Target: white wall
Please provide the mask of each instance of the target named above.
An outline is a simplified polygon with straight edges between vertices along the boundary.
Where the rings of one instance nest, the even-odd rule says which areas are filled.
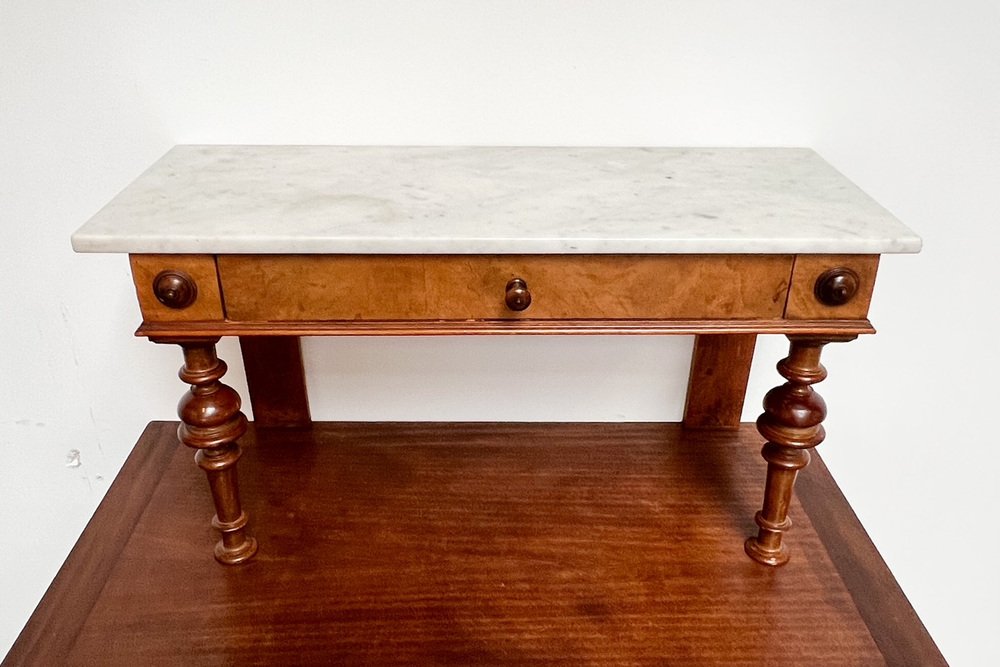
[[[0,653],[9,647],[84,526],[147,420],[174,418],[179,354],[131,337],[139,318],[123,256],[73,255],[67,237],[80,224],[174,143],[733,145],[811,145],[925,238],[922,255],[885,258],[871,316],[881,334],[827,351],[830,379],[820,387],[832,409],[822,454],[921,617],[953,665],[1000,664],[997,553],[998,472],[992,445],[997,373],[996,216],[1000,208],[1000,10],[995,2],[629,2],[598,1],[502,2],[39,2],[0,2],[0,546]],[[501,419],[510,413],[494,393],[516,385],[534,407],[522,417],[543,420],[676,420],[690,339],[519,339],[312,340],[307,347],[317,419]],[[772,365],[785,351],[780,338],[760,343],[745,418],[755,418],[762,392],[778,380]],[[220,351],[231,363],[230,383],[243,390],[237,347],[228,341]],[[515,347],[527,357],[519,370],[497,362]],[[79,450],[82,466],[64,465],[71,449]]]

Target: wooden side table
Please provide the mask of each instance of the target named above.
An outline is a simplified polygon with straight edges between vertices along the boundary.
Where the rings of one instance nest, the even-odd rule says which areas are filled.
[[[758,426],[768,467],[762,509],[756,514],[757,535],[746,540],[746,553],[761,564],[781,565],[789,559],[782,537],[790,525],[787,514],[795,477],[824,436],[825,403],[811,386],[827,376],[819,356],[824,345],[875,332],[867,318],[880,253],[919,251],[920,239],[809,149],[473,148],[176,146],[73,235],[78,252],[128,252],[143,320],[137,335],[183,348],[182,380],[191,386],[179,404],[179,440],[197,450],[196,461],[208,476],[216,511],[212,524],[223,533],[214,553],[220,563],[237,564],[252,558],[258,547],[241,506],[236,475],[240,438],[247,426],[236,391],[221,382],[227,366],[214,353],[220,336],[240,336],[254,416],[262,426],[307,425],[310,420],[298,337],[337,335],[625,334],[696,334],[684,420],[685,428],[737,428],[756,334],[784,334],[790,339],[790,354],[777,365],[786,382],[767,393]]]

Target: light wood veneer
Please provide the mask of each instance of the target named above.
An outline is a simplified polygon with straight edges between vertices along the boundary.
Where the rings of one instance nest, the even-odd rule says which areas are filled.
[[[792,259],[790,255],[728,256],[498,255],[494,256],[234,256],[220,256],[218,260],[228,319],[241,321],[360,320],[574,319],[779,318],[784,305]],[[511,311],[504,303],[504,288],[511,278],[523,278],[534,299],[524,311]]]
[[[291,328],[325,322],[423,322],[522,321],[577,322],[589,320],[702,321],[776,320],[865,321],[878,265],[878,255],[425,255],[132,255],[130,264],[145,323],[288,323]],[[153,291],[153,280],[163,270],[179,270],[190,276],[197,288],[197,299],[185,309],[170,308],[159,301]],[[857,294],[844,305],[823,304],[815,292],[816,281],[827,269],[845,266],[861,278]],[[513,311],[504,304],[504,287],[513,277],[526,281],[533,303],[523,311]]]

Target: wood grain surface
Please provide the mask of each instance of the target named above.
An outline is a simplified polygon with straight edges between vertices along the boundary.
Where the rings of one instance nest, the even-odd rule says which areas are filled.
[[[740,423],[756,340],[756,334],[721,334],[717,335],[700,335],[696,337],[693,352],[684,412],[683,423],[686,428],[714,428],[737,429]]]
[[[812,334],[828,336],[870,334],[876,332],[868,320],[697,320],[552,320],[466,321],[309,321],[269,323],[251,322],[145,322],[136,330],[136,335],[157,339],[197,338],[232,335],[244,337],[255,336],[376,336],[471,335],[613,335],[784,334]]]
[[[240,345],[254,420],[258,427],[305,427],[311,424],[311,419],[300,339],[296,337],[264,337],[240,337]]]
[[[224,314],[214,255],[129,255],[135,289],[142,314],[145,321],[155,322],[222,321]],[[181,270],[192,278],[197,287],[197,299],[189,306],[182,309],[171,308],[159,302],[153,291],[153,279],[163,270]]]
[[[149,488],[127,543],[107,575],[88,585],[100,594],[90,610],[63,605],[46,615],[68,624],[66,651],[41,660],[18,646],[41,644],[23,635],[5,664],[129,665],[336,664],[830,665],[941,664],[930,640],[894,655],[881,650],[900,629],[868,620],[855,603],[855,587],[866,585],[871,559],[854,559],[855,577],[843,579],[802,506],[793,501],[796,536],[792,563],[778,570],[757,565],[742,553],[742,539],[755,528],[751,517],[760,499],[760,438],[749,424],[737,431],[686,431],[673,424],[366,424],[317,424],[310,430],[266,429],[246,436],[241,473],[261,550],[256,560],[237,568],[216,565],[207,547],[215,539],[205,521],[209,495],[186,450],[167,437],[168,427],[148,432],[136,455],[161,447],[174,453],[159,483]],[[838,520],[854,520],[842,499],[819,497]],[[906,601],[889,596],[879,614],[913,623],[894,607]],[[63,570],[74,581],[78,547]],[[98,514],[120,511],[106,502]]]
[[[218,264],[228,319],[241,321],[539,319],[750,318],[781,317],[793,264],[791,255],[497,255],[493,256],[429,255],[385,256],[371,255],[219,255]],[[532,296],[531,307],[515,313],[504,302],[506,284],[513,278],[523,278]]]
[[[798,255],[795,259],[791,288],[788,293],[788,300],[784,316],[789,319],[861,319],[867,317],[876,277],[879,260],[879,255]],[[861,280],[855,296],[847,303],[835,306],[826,305],[819,300],[814,292],[816,281],[826,270],[845,266],[855,272]]]
[[[872,635],[889,665],[919,665],[923,667],[947,667],[946,662],[851,508],[819,455],[814,452],[809,469],[799,476],[796,491],[807,511],[814,528],[822,539],[842,580],[851,592],[856,606],[868,625]]]

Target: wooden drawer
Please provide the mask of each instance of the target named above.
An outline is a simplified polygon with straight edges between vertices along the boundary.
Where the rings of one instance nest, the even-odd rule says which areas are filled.
[[[141,311],[146,322],[222,321],[224,315],[214,255],[176,254],[148,254],[144,255],[130,255],[130,263],[135,287]]]
[[[784,310],[793,260],[792,255],[625,255],[505,255],[483,256],[448,255],[404,256],[366,255],[230,255],[217,258],[227,318],[232,321],[454,320],[577,319],[767,319],[780,318]],[[512,278],[523,278],[531,295],[531,306],[517,313],[505,304],[506,287]]]
[[[866,319],[870,304],[879,260],[879,255],[798,255],[795,260],[785,317],[792,320]]]

